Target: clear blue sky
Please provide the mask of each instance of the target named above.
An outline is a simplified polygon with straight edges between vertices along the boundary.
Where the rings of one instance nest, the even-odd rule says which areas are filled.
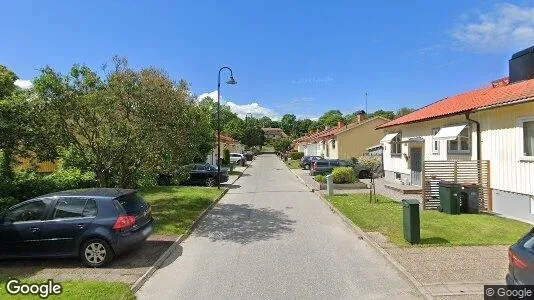
[[[116,55],[127,57],[133,67],[154,66],[164,69],[175,79],[187,79],[196,95],[216,90],[217,69],[224,64],[232,67],[239,85],[223,87],[222,96],[235,104],[234,109],[239,112],[250,110],[277,115],[292,113],[302,116],[315,117],[330,109],[339,109],[345,113],[364,108],[364,91],[369,93],[369,112],[379,109],[395,110],[403,106],[419,107],[453,94],[487,84],[492,80],[507,75],[507,65],[510,54],[534,43],[534,6],[532,1],[502,2],[488,1],[358,1],[37,1],[3,1],[0,13],[0,62],[16,72],[21,79],[31,79],[39,73],[35,70],[47,64],[64,73],[74,63],[82,63],[96,68]],[[257,101],[258,106],[243,106]]]

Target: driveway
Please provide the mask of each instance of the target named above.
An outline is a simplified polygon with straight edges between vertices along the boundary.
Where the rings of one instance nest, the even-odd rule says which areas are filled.
[[[261,155],[204,219],[193,233],[138,292],[139,299],[242,299],[304,298],[383,299],[399,298],[412,299],[420,295],[410,284],[390,263],[350,229],[319,199],[297,180],[275,155]]]

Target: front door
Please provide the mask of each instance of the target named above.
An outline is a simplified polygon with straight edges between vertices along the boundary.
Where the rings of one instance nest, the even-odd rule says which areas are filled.
[[[422,180],[421,181],[422,171],[422,148],[418,147],[414,147],[410,148],[410,159],[411,177],[411,181],[412,185],[421,186]]]

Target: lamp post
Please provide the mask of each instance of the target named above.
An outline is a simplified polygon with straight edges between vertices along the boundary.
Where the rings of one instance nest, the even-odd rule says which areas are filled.
[[[222,70],[226,69],[230,71],[230,77],[228,81],[225,83],[230,84],[237,84],[237,83],[233,77],[233,73],[231,69],[229,67],[223,66],[225,67],[220,68],[218,74],[218,79],[217,98],[218,96],[217,103],[217,160],[218,158],[217,165],[217,173],[218,177],[217,184],[219,190],[220,188],[220,166],[221,162],[220,153],[220,85],[221,85],[220,81],[221,73]]]

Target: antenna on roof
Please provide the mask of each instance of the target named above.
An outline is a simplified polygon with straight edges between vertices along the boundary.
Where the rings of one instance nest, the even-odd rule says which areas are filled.
[[[368,110],[368,104],[367,106],[368,101],[367,100],[368,94],[369,93],[365,92],[365,111],[367,114]]]

